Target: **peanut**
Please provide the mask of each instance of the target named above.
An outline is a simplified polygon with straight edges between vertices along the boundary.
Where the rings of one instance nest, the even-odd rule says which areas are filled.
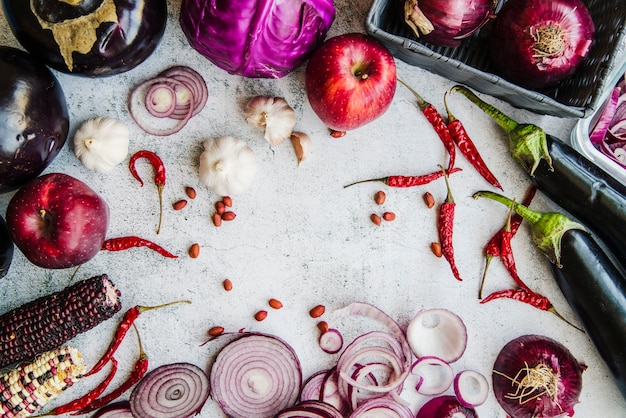
[[[213,224],[217,227],[220,227],[222,223],[222,218],[220,214],[218,213],[214,213],[212,217]]]
[[[323,305],[317,305],[311,309],[309,313],[312,318],[317,318],[323,315],[325,311],[325,306]]]
[[[268,312],[264,310],[259,310],[254,316],[257,321],[262,321],[267,318]]]
[[[188,201],[183,199],[178,201],[173,204],[173,209],[177,211],[182,209],[187,205]]]
[[[226,207],[232,207],[232,198],[229,196],[224,196],[222,199],[222,201]]]
[[[328,332],[329,326],[327,322],[325,321],[320,321],[319,323],[318,321],[317,327],[318,329],[322,334]]]
[[[214,337],[221,335],[224,331],[224,327],[220,326],[214,326],[208,330],[208,335]]]
[[[223,282],[223,286],[226,291],[231,291],[233,287],[231,280],[227,279],[226,278]]]
[[[431,250],[436,257],[442,257],[442,252],[441,245],[437,242],[432,242],[430,246],[431,248]]]
[[[192,187],[191,186],[187,186],[186,188],[185,186],[185,192],[187,196],[191,199],[195,199],[197,195],[196,190]]]
[[[423,196],[424,201],[426,205],[428,208],[432,208],[435,204],[434,196],[429,192],[425,192]]]
[[[382,217],[385,221],[391,221],[395,220],[396,216],[394,212],[388,212],[390,211],[386,212],[385,212]]]
[[[224,203],[221,201],[219,201],[215,203],[215,208],[217,213],[221,215],[226,211],[226,207]]]
[[[224,221],[231,221],[235,219],[236,217],[236,216],[235,212],[230,211],[226,211],[221,216]]]
[[[334,138],[340,138],[346,135],[346,131],[339,131],[331,129],[330,130],[330,136]]]
[[[276,309],[281,309],[283,306],[282,302],[281,302],[278,300],[273,298],[268,301],[268,304],[271,308]]]
[[[384,191],[380,190],[375,193],[374,198],[375,203],[379,205],[383,205],[385,203],[386,199],[386,194]]]
[[[371,214],[370,217],[371,220],[375,225],[380,226],[382,221],[380,216],[376,214]]]
[[[197,258],[199,255],[200,251],[200,247],[198,243],[195,243],[191,245],[188,251],[189,256],[192,258]]]

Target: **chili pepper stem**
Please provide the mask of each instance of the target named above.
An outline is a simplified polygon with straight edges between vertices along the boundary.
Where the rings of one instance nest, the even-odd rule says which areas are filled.
[[[402,80],[398,78],[397,81],[406,87],[415,97],[417,101],[418,105],[421,110],[423,110],[430,104],[422,98],[414,89],[405,82]]]
[[[574,328],[579,331],[585,333],[584,329],[581,328],[577,326],[568,320],[557,311],[554,307],[555,306],[551,306],[551,307],[547,309],[547,311],[557,316],[558,318]]]
[[[179,301],[174,301],[159,305],[151,306],[137,306],[137,310],[141,313],[151,310],[163,308],[172,305],[176,304],[183,303],[191,304],[192,302],[189,300],[177,300]]]
[[[485,257],[485,265],[479,288],[478,295],[478,299],[482,299],[483,295],[484,286],[486,279],[488,269],[492,260],[493,260],[493,256],[492,256],[488,254]]]
[[[156,234],[159,234],[161,229],[162,220],[163,214],[163,199],[162,197],[163,193],[164,185],[158,185],[157,187],[159,202],[159,217]]]
[[[570,219],[566,215],[555,212],[550,212],[540,213],[497,193],[489,191],[480,191],[473,194],[474,199],[485,197],[513,208],[514,211],[523,218],[531,225],[533,241],[538,248],[549,258],[551,262],[560,267],[561,241],[562,237],[568,230],[575,229],[586,231],[585,227],[581,224]]]
[[[455,85],[450,91],[451,93],[458,92],[463,95],[487,114],[501,127],[505,130],[508,135],[509,143],[509,151],[512,156],[532,177],[541,159],[545,159],[552,171],[552,160],[548,150],[546,132],[540,127],[533,124],[520,124],[493,106],[483,101],[469,89],[461,85]]]
[[[361,180],[345,185],[342,187],[346,188],[359,184],[369,182],[382,182],[386,184],[388,179],[388,177],[383,177],[379,178],[376,178]]]

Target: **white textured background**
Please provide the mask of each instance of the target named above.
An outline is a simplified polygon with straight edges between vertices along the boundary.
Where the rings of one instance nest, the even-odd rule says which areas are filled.
[[[56,73],[63,87],[71,114],[70,140],[46,172],[63,171],[86,182],[106,199],[111,207],[110,237],[137,235],[154,240],[180,256],[177,260],[165,259],[146,249],[100,254],[79,269],[79,279],[107,273],[122,292],[123,310],[135,305],[154,305],[178,299],[191,299],[194,303],[145,314],[137,321],[152,366],[188,360],[208,370],[223,341],[219,340],[200,347],[212,325],[277,334],[293,346],[301,361],[304,377],[330,365],[337,357],[323,354],[316,344],[316,321],[307,316],[310,308],[323,303],[331,311],[354,301],[372,302],[405,326],[419,309],[435,307],[451,308],[465,320],[470,339],[464,356],[453,365],[455,372],[469,367],[489,375],[495,357],[505,342],[527,333],[550,336],[567,346],[579,360],[588,365],[576,416],[614,418],[626,416],[626,404],[588,338],[552,315],[509,300],[479,305],[476,294],[483,267],[482,246],[505,221],[506,210],[493,202],[471,199],[473,191],[489,187],[459,154],[456,162],[465,170],[450,178],[457,205],[454,244],[463,282],[455,281],[446,262],[431,255],[429,244],[437,239],[435,210],[426,208],[420,196],[428,190],[439,200],[445,197],[444,181],[415,189],[392,189],[374,182],[343,190],[343,185],[359,179],[396,174],[418,174],[432,171],[446,158],[440,140],[416,108],[411,94],[400,86],[389,110],[378,120],[339,139],[330,138],[322,122],[313,114],[304,93],[304,67],[279,80],[246,79],[225,73],[190,48],[178,24],[180,1],[169,1],[169,18],[165,36],[155,53],[139,68],[111,78],[87,79]],[[125,102],[131,86],[177,63],[192,66],[205,77],[211,95],[205,109],[177,134],[165,138],[146,135],[130,120]],[[75,157],[70,144],[74,131],[84,120],[99,116],[115,117],[128,124],[131,131],[131,153],[143,148],[156,151],[165,161],[168,177],[164,193],[164,217],[161,235],[154,234],[158,213],[157,196],[148,166],[139,166],[147,185],[140,189],[124,163],[107,175],[88,171]],[[198,161],[202,139],[230,134],[248,141],[258,158],[259,172],[251,188],[233,199],[237,220],[215,229],[209,217],[217,197],[198,181]],[[252,95],[283,96],[298,113],[297,129],[308,133],[314,141],[313,155],[298,168],[290,143],[272,149],[254,129],[246,125],[240,109]],[[508,195],[521,199],[530,182],[509,156],[504,133],[480,111],[461,98],[452,97],[451,106],[463,122]],[[51,271],[32,266],[17,250],[9,274],[0,283],[0,313],[36,298],[66,287],[73,270]],[[513,243],[519,274],[536,290],[548,296],[566,318],[575,318],[552,279],[546,259],[532,246],[526,226],[521,228]],[[443,94],[454,83],[398,61],[398,75],[443,111]],[[363,31],[369,0],[337,0],[337,18],[328,36],[354,31]],[[486,98],[519,121],[537,122],[551,134],[567,140],[575,121],[541,116]],[[96,360],[111,337],[119,316],[72,341],[84,354],[89,364]],[[129,336],[119,351],[120,368],[116,382],[120,382],[131,368],[137,351],[135,336]],[[511,282],[498,259],[491,265],[486,292],[511,286]],[[280,299],[286,306],[258,324],[252,317],[271,297]],[[368,330],[372,323],[347,320],[335,325],[349,338]],[[182,197],[187,184],[196,188],[199,196],[183,210],[175,213],[170,204]],[[482,418],[505,417],[493,395],[477,410]],[[57,405],[83,394],[100,381],[94,376],[64,394]],[[395,211],[397,219],[378,228],[369,222],[370,212]],[[0,44],[19,47],[2,13],[0,17]],[[223,417],[217,403],[209,399],[200,416]],[[371,195],[381,188],[389,194],[383,209],[376,206]],[[539,192],[532,206],[540,210],[556,208]],[[404,393],[415,409],[427,400],[408,389]],[[188,258],[186,250],[195,241],[203,246],[199,259]],[[227,277],[235,284],[232,293],[224,292],[220,283]],[[0,211],[4,213],[12,194],[0,195]]]

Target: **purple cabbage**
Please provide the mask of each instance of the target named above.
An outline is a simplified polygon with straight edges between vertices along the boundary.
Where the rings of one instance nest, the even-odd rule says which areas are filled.
[[[334,0],[183,0],[181,5],[180,24],[191,46],[217,66],[231,74],[254,78],[281,78],[303,63],[324,39],[335,17]]]

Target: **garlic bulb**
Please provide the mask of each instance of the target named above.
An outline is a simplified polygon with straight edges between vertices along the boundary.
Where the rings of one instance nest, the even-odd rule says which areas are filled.
[[[87,168],[102,173],[111,171],[115,166],[123,161],[128,156],[129,142],[129,128],[121,122],[115,119],[104,117],[97,117],[86,121],[79,127],[74,136],[74,152],[76,156]]]
[[[214,139],[208,139],[203,142],[204,150],[200,156],[199,171],[200,180],[217,194],[222,196],[235,195],[240,193],[250,186],[256,173],[257,167],[256,157],[252,150],[243,140],[229,136],[225,136]]]
[[[244,114],[248,123],[265,132],[264,139],[269,142],[271,146],[279,146],[285,139],[289,138],[296,123],[296,114],[284,98],[264,96],[256,96],[249,100],[244,109]]]

